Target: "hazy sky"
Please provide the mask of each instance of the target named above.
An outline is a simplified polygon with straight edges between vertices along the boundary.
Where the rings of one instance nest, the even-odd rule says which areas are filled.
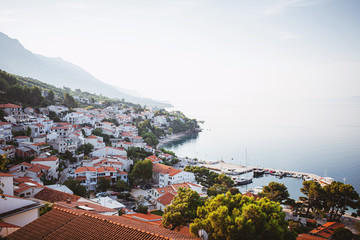
[[[137,90],[141,95],[159,100],[166,100],[175,104],[182,101],[215,102],[231,101],[235,102],[300,98],[333,98],[360,95],[360,0],[223,0],[219,1],[207,0],[72,0],[1,0],[0,5],[0,31],[18,40],[30,51],[51,57],[60,57],[81,67],[103,81],[123,88]]]

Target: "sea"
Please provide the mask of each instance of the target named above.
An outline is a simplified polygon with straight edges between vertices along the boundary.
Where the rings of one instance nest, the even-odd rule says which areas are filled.
[[[165,148],[175,152],[178,156],[195,158],[207,161],[217,161],[222,160],[226,162],[235,164],[296,171],[316,174],[325,177],[331,177],[338,181],[353,185],[356,191],[360,194],[360,104],[351,102],[311,102],[292,104],[260,104],[256,105],[234,104],[181,104],[170,110],[180,110],[190,117],[204,122],[199,125],[203,129],[200,133],[187,136],[179,140],[166,144]],[[302,180],[290,178],[279,179],[272,176],[266,176],[262,178],[254,178],[252,184],[240,188],[241,192],[254,187],[267,185],[271,181],[283,182],[287,187],[292,198],[297,199],[301,194]]]

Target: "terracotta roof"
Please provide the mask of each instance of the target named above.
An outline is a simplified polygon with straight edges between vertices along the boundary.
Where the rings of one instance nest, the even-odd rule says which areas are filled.
[[[55,156],[51,156],[47,158],[37,158],[32,160],[31,162],[36,161],[57,161],[58,159],[59,158]]]
[[[151,156],[150,156],[146,158],[145,159],[145,160],[149,160],[154,163],[161,161],[163,161],[161,159],[154,155],[153,155]]]
[[[89,171],[96,172],[96,168],[94,167],[80,167],[76,169],[75,172],[76,173],[84,172]]]
[[[173,192],[170,192],[166,193],[157,199],[155,200],[162,204],[166,206],[171,204],[171,202],[176,195],[177,194],[171,193]]]
[[[158,215],[152,214],[135,213],[135,214],[122,215],[125,217],[131,218],[132,219],[139,220],[145,222],[157,221],[162,220],[162,217]]]
[[[77,201],[82,197],[55,190],[50,188],[45,187],[33,197],[44,201],[52,202],[61,201],[65,201],[69,199],[72,201]]]
[[[98,137],[94,135],[92,135],[86,138],[87,139],[97,139]]]
[[[13,138],[17,139],[30,139],[30,137],[28,136],[17,136]]]
[[[51,211],[42,216],[15,232],[8,236],[9,239],[35,239],[33,240],[42,239],[126,239],[130,240],[135,239],[150,239],[154,240],[163,239],[196,239],[196,238],[160,227],[126,218],[121,216],[107,216],[94,213],[89,213],[84,211],[64,209],[55,206]]]
[[[26,170],[29,171],[37,173],[41,171],[42,170],[49,170],[51,167],[45,165],[39,164],[34,164],[29,168]]]
[[[344,227],[345,225],[341,223],[335,222],[328,222],[324,224],[323,225],[316,228],[309,232],[310,233],[312,234],[321,236],[326,238],[330,238],[333,234],[335,229],[339,228],[340,227]]]
[[[11,125],[11,123],[5,122],[0,122],[0,125]]]
[[[4,173],[0,172],[0,177],[14,177],[16,176],[6,173]]]
[[[261,199],[261,197],[260,196],[250,192],[247,192],[243,194],[242,195],[250,197],[250,198],[253,197],[255,201],[256,200]]]
[[[180,171],[182,170],[176,169],[172,167],[157,163],[156,163],[154,164],[153,165],[153,172],[165,174],[169,174],[169,176],[173,176],[183,171]]]
[[[0,108],[22,108],[22,106],[17,105],[9,103],[7,104],[0,104]]]
[[[0,228],[22,228],[19,226],[15,225],[2,221],[0,221]]]
[[[299,234],[297,238],[295,239],[298,240],[324,240],[324,238],[320,237],[312,236],[314,235],[304,234]]]
[[[68,222],[73,220],[78,217],[78,214],[65,211],[61,211],[56,209],[54,209],[30,223],[13,233],[7,236],[10,239],[22,239],[27,240],[25,239],[32,240],[43,239],[53,232],[67,224]]]
[[[83,206],[88,207],[94,209],[93,211],[97,213],[114,212],[118,213],[117,212],[117,210],[116,210],[99,205],[99,204],[87,202],[71,202],[69,203],[65,201],[61,201],[59,202],[55,202],[55,206],[57,206],[63,208],[74,209],[78,209]]]

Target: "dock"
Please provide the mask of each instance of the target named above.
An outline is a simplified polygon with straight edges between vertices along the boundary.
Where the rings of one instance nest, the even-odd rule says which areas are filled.
[[[334,180],[332,178],[328,177],[322,177],[318,175],[310,173],[306,173],[302,172],[285,170],[281,169],[265,168],[256,167],[252,166],[242,166],[224,162],[222,161],[218,161],[216,162],[210,162],[200,165],[202,166],[209,169],[217,171],[221,171],[225,169],[236,169],[234,170],[240,174],[238,175],[244,174],[250,172],[252,172],[257,169],[261,169],[275,173],[281,173],[287,175],[295,175],[300,176],[305,180],[314,180],[318,182],[323,186],[331,184]]]

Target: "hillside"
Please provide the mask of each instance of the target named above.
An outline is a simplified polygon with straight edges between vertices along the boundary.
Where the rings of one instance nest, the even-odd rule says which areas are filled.
[[[45,107],[54,104],[62,104],[70,107],[86,107],[90,106],[97,107],[99,102],[102,102],[106,105],[113,103],[121,104],[125,106],[140,107],[140,106],[123,100],[113,99],[100,95],[94,94],[77,89],[73,91],[69,88],[65,87],[61,88],[56,87],[50,84],[44,83],[35,79],[27,78],[9,73],[0,70],[0,103],[12,103],[27,107]],[[89,103],[82,103],[75,100],[74,98],[81,98],[88,99]]]
[[[33,78],[60,88],[64,86],[73,89],[80,89],[92,93],[101,94],[112,98],[123,99],[130,102],[155,106],[168,107],[169,104],[155,101],[151,99],[147,99],[133,96],[120,91],[115,87],[105,83],[99,80],[81,68],[60,58],[51,58],[36,54],[24,48],[18,40],[10,38],[6,34],[0,33],[0,68],[10,73],[27,77]]]

